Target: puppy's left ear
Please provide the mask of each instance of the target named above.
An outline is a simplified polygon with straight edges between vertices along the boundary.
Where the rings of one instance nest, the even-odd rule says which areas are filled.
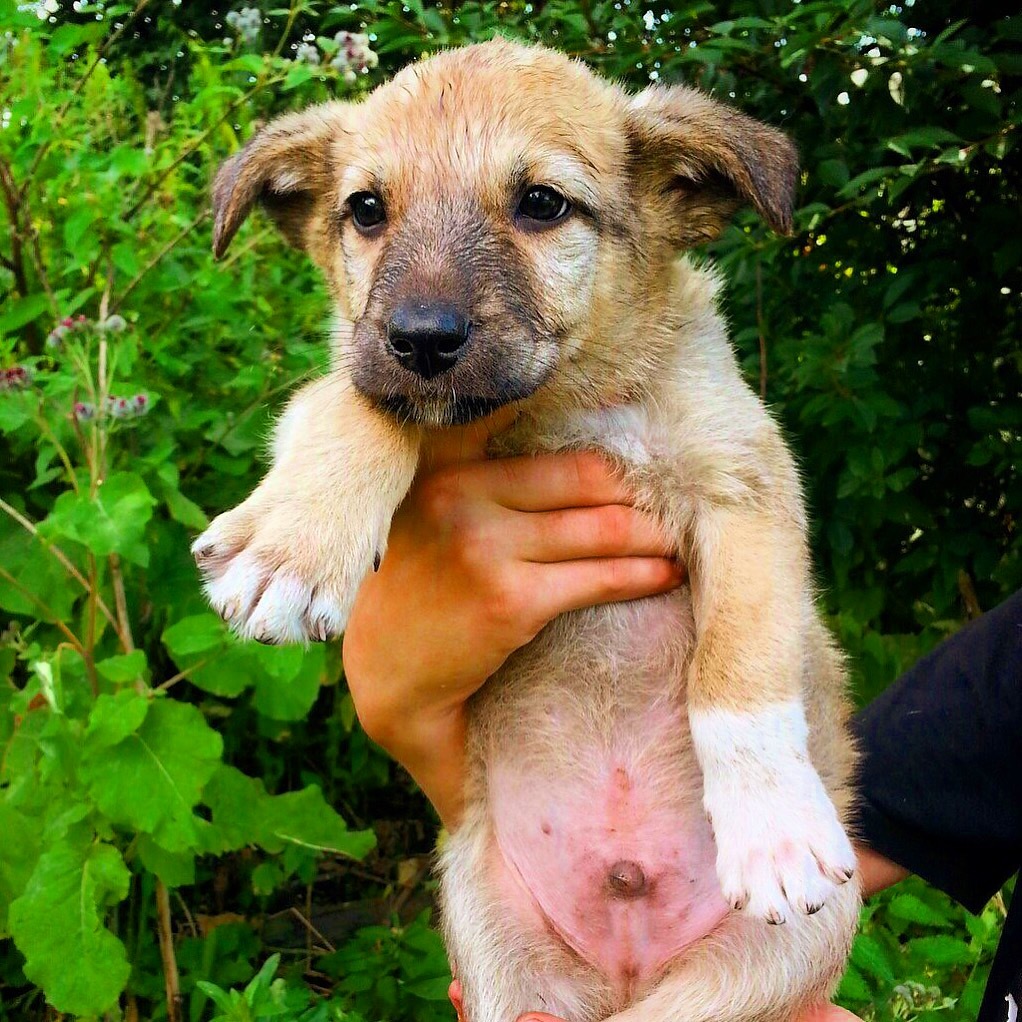
[[[718,237],[739,205],[751,204],[774,231],[789,234],[799,170],[797,149],[786,135],[691,88],[654,86],[632,98],[628,113],[628,125],[637,178],[651,190],[647,195],[658,223],[667,227],[673,245],[686,247]]]
[[[310,248],[309,230],[313,225],[316,203],[326,193],[337,144],[345,136],[346,103],[329,103],[278,118],[262,129],[239,151],[220,167],[213,186],[213,253],[219,259],[257,201],[271,217],[285,238],[297,248]]]

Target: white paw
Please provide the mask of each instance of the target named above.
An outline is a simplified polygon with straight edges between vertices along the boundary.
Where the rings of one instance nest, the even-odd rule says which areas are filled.
[[[336,521],[316,522],[305,520],[291,508],[280,506],[268,508],[252,498],[241,506],[218,517],[191,547],[203,577],[205,591],[211,604],[239,636],[269,643],[300,643],[323,640],[342,633],[359,584],[380,551],[376,536],[354,546],[336,531]]]
[[[800,704],[786,704],[751,713],[708,711],[690,713],[692,733],[704,775],[704,805],[714,830],[717,852],[717,872],[724,897],[732,907],[776,924],[785,922],[793,913],[811,914],[822,908],[834,887],[849,882],[855,871],[855,855],[835,808],[809,759],[805,748],[805,725]]]

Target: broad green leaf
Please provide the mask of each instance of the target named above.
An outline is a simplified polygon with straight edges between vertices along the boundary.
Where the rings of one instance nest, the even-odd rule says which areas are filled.
[[[907,942],[907,946],[920,961],[929,965],[946,966],[967,965],[977,960],[979,954],[965,941],[946,934],[915,938]]]
[[[9,333],[14,331],[38,318],[45,311],[50,307],[46,294],[34,294],[28,296],[5,301],[0,311],[0,334]]]
[[[86,742],[81,765],[81,775],[98,807],[112,822],[149,834],[168,852],[181,852],[197,846],[199,823],[192,813],[206,783],[219,766],[223,740],[206,723],[201,713],[194,706],[169,699],[158,699],[153,702],[138,730],[112,746]],[[118,695],[126,700],[132,693],[126,691]]]
[[[156,502],[140,477],[132,472],[118,472],[108,477],[98,489],[94,500],[85,492],[65,492],[58,497],[50,514],[40,525],[40,531],[48,535],[62,535],[82,543],[95,554],[101,556],[117,553],[143,567],[147,565],[149,553],[144,541],[145,528],[152,515],[152,510]]]
[[[950,925],[945,913],[932,908],[915,895],[909,894],[901,894],[891,900],[888,910],[893,916],[906,921],[927,926],[937,926],[946,927]]]
[[[297,792],[271,796],[265,790],[261,781],[246,776],[235,768],[223,765],[211,779],[203,795],[203,800],[212,812],[213,832],[211,836],[224,851],[255,844],[272,853],[279,853],[289,846],[313,852],[327,852],[361,858],[376,845],[372,831],[349,831],[344,821],[326,802],[319,788],[313,785]]]
[[[311,785],[301,791],[270,797],[266,810],[262,846],[269,852],[281,851],[289,844],[311,851],[341,854],[357,859],[363,858],[375,845],[375,835],[370,831],[349,831],[342,818],[329,807],[317,785]]]
[[[0,564],[15,580],[15,584],[0,576],[0,607],[8,612],[46,619],[39,600],[61,620],[66,621],[72,616],[74,604],[83,594],[77,583],[72,581],[66,570],[46,547],[44,540],[35,538],[5,516],[0,515]]]
[[[130,876],[116,848],[100,842],[79,847],[63,842],[43,853],[22,895],[11,905],[9,923],[16,945],[25,957],[25,976],[43,988],[48,1002],[58,1011],[85,1016],[99,1015],[112,1007],[126,984],[130,969],[123,944],[104,925],[105,909],[126,897]]]
[[[144,677],[147,666],[146,656],[143,650],[135,650],[128,654],[113,656],[97,662],[96,669],[100,676],[116,684],[129,683]]]
[[[261,645],[249,646],[261,669],[253,672],[255,687],[253,704],[259,712],[272,719],[285,721],[301,719],[308,713],[314,703],[325,675],[326,658],[324,645],[319,644],[306,648],[295,646],[270,647]]]
[[[167,886],[173,888],[190,885],[195,882],[195,855],[191,852],[170,852],[156,843],[150,835],[142,834],[138,842],[137,849],[141,861],[147,870],[159,877]]]
[[[0,854],[0,939],[8,936],[7,927],[8,910],[12,901],[22,893],[36,864],[40,851],[40,830],[39,821],[20,812],[5,803],[0,801]]]
[[[70,253],[75,253],[93,224],[100,218],[100,210],[86,205],[81,205],[69,216],[64,225],[64,239],[66,248]]]
[[[85,734],[85,747],[87,755],[118,744],[137,731],[142,724],[153,702],[148,696],[128,689],[113,695],[102,694],[98,697],[90,714]]]

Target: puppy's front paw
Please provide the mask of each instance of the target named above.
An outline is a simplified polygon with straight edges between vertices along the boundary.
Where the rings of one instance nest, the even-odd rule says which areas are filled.
[[[367,530],[368,535],[346,536],[341,515],[315,516],[295,501],[269,499],[257,492],[242,505],[217,517],[207,531],[193,544],[192,551],[204,579],[204,587],[211,604],[241,637],[272,643],[319,641],[341,634],[359,584],[380,551],[379,530]]]
[[[792,913],[813,914],[823,906],[834,887],[850,881],[856,867],[854,852],[832,802],[805,751],[804,724],[799,706],[744,713],[712,711],[692,715],[693,736],[704,772],[704,806],[712,824],[717,848],[717,871],[723,895],[734,908],[776,924],[785,922]]]

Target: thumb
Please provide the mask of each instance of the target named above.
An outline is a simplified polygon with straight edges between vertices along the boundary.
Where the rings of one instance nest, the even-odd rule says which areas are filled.
[[[484,459],[490,438],[508,429],[519,414],[517,405],[506,405],[486,417],[461,426],[431,430],[424,435],[422,446],[422,464],[426,469],[435,469],[458,462]]]

